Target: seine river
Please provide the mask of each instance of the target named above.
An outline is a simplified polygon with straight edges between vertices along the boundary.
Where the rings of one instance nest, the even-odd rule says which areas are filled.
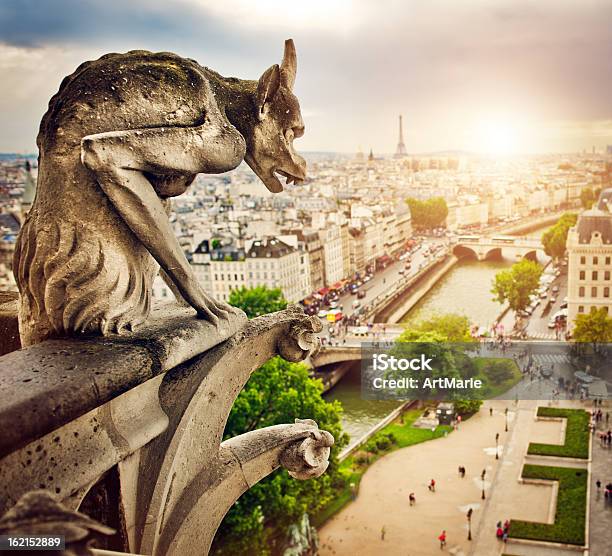
[[[472,259],[461,259],[423,298],[406,316],[403,320],[408,321],[429,316],[436,313],[454,313],[466,315],[472,323],[487,327],[491,325],[501,311],[500,304],[492,300],[491,287],[495,274],[502,269],[509,267],[514,262],[510,259],[480,262]],[[393,401],[369,401],[361,398],[359,365],[358,361],[336,386],[325,397],[329,400],[339,400],[344,407],[343,428],[354,440],[364,434],[399,404]]]

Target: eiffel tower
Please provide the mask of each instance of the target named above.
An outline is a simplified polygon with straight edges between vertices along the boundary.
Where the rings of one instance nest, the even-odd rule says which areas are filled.
[[[399,137],[394,158],[402,158],[407,156],[406,147],[404,143],[403,134],[402,117],[403,116],[399,115]]]

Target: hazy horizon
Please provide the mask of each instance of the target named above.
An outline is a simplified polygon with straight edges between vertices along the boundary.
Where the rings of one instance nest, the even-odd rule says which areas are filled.
[[[612,5],[608,0],[560,1],[501,0],[494,3],[483,0],[432,0],[428,2],[385,0],[381,2],[317,0],[304,4],[287,4],[279,0],[258,1],[256,12],[246,0],[215,2],[203,0],[148,1],[88,0],[5,0],[0,6],[0,46],[2,131],[0,135],[0,152],[34,153],[38,124],[61,80],[85,60],[94,59],[107,52],[135,49],[168,50],[197,60],[227,76],[255,79],[269,66],[280,61],[284,38],[293,37],[298,51],[297,95],[300,99],[307,132],[295,145],[303,152],[355,153],[360,146],[364,153],[393,153],[397,140],[397,115],[403,114],[405,143],[409,153],[420,154],[455,150],[494,155],[572,153],[612,145]]]

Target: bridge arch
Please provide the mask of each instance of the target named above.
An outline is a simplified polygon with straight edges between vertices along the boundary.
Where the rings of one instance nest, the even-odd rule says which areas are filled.
[[[524,253],[523,258],[526,259],[536,262],[537,262],[538,258],[537,255],[537,251],[535,248]]]
[[[500,247],[494,247],[490,249],[484,254],[483,260],[493,260],[491,259],[499,260],[503,258],[502,248]]]
[[[454,255],[458,258],[462,258],[466,257],[478,259],[478,255],[476,251],[469,247],[459,244],[454,247],[452,251]]]

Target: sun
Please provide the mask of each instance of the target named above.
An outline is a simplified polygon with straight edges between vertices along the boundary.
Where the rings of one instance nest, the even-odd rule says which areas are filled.
[[[503,156],[518,154],[521,149],[521,143],[519,130],[517,126],[509,121],[489,119],[485,119],[478,124],[475,135],[476,145],[477,150],[490,155]]]

